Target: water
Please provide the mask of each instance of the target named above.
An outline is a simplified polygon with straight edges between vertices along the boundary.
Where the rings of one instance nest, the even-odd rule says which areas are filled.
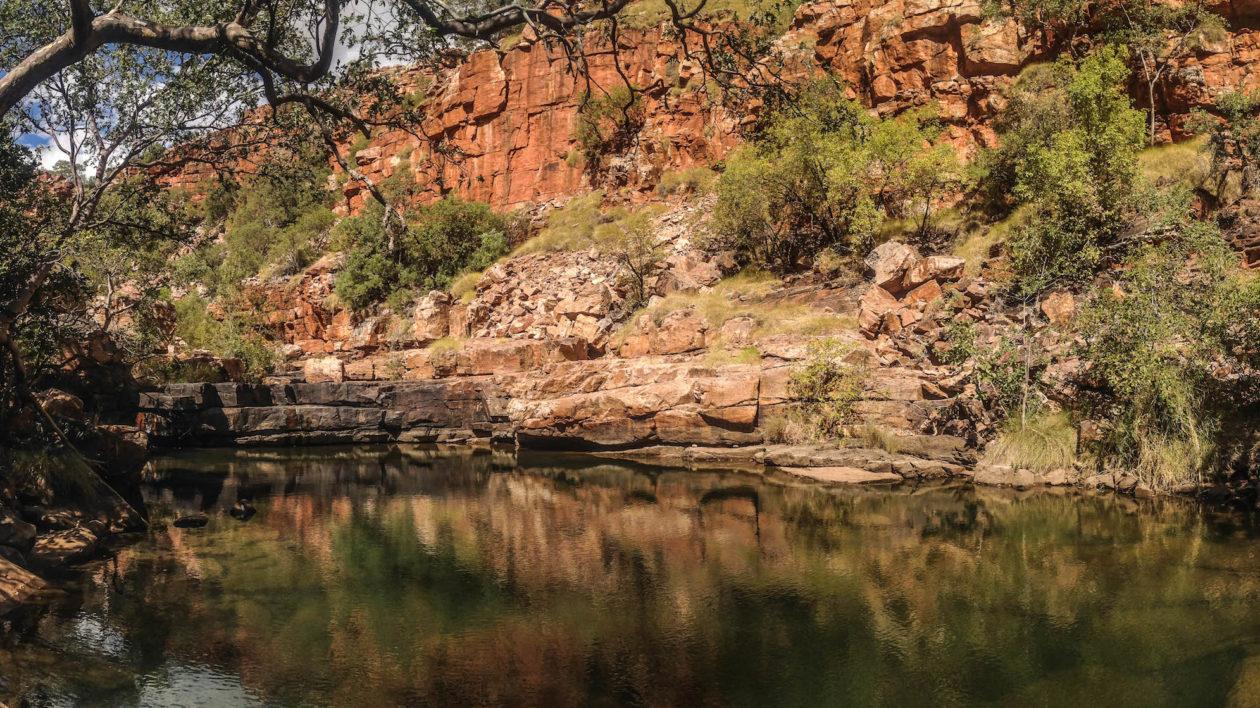
[[[737,705],[1248,705],[1260,696],[1260,539],[1240,517],[1205,512],[1189,504],[1046,492],[1031,494],[942,486],[890,489],[824,489],[751,473],[674,471],[573,457],[447,456],[420,449],[361,448],[307,451],[198,451],[158,460],[146,495],[155,518],[171,519],[206,508],[212,519],[206,529],[161,528],[118,550],[116,558],[69,576],[46,602],[11,615],[0,638],[0,701],[39,706]],[[226,514],[240,493],[253,497],[258,514],[242,523]]]

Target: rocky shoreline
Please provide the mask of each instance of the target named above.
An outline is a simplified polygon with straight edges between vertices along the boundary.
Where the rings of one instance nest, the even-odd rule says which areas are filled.
[[[156,447],[328,445],[386,443],[484,446],[503,445],[526,449],[584,452],[601,457],[631,460],[657,465],[696,468],[713,467],[774,468],[809,479],[833,483],[888,483],[934,479],[964,480],[978,484],[1022,488],[1041,486],[1075,486],[1148,496],[1155,493],[1129,474],[1074,468],[1037,472],[981,463],[966,439],[949,435],[904,434],[896,437],[894,451],[860,446],[853,440],[831,444],[776,444],[765,440],[764,432],[755,424],[758,405],[782,405],[778,397],[762,402],[757,396],[707,390],[669,408],[634,415],[625,408],[595,416],[540,420],[524,414],[556,406],[531,406],[511,395],[495,377],[470,377],[418,382],[366,382],[262,384],[177,384],[141,395],[140,424]],[[748,423],[741,426],[719,413],[742,407],[752,408]],[[658,426],[662,414],[667,420],[695,416],[695,426]],[[726,387],[740,386],[726,371]],[[729,405],[703,408],[705,400]],[[693,388],[698,380],[680,381]],[[623,392],[625,405],[632,393]]]

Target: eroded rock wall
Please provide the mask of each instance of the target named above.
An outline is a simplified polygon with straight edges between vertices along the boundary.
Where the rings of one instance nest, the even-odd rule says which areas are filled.
[[[527,38],[509,50],[475,52],[451,69],[400,69],[399,83],[421,102],[427,117],[415,132],[391,131],[377,135],[352,157],[358,170],[378,183],[405,169],[417,180],[421,202],[451,193],[506,209],[563,200],[600,188],[630,187],[628,195],[648,196],[663,172],[716,163],[741,141],[740,130],[756,114],[755,102],[734,110],[721,108],[706,95],[698,70],[660,30],[622,32],[616,49],[594,37],[587,44],[593,87],[613,88],[623,83],[614,66],[617,61],[631,82],[644,90],[645,124],[633,146],[623,154],[603,156],[598,170],[581,158],[574,136],[586,83],[572,75],[563,55]],[[937,104],[951,140],[963,150],[994,143],[993,120],[1006,103],[1003,93],[1027,64],[1052,58],[1040,38],[1010,20],[986,19],[979,0],[824,0],[802,4],[781,44],[787,53],[842,77],[854,95],[883,116],[928,103]],[[1156,98],[1160,139],[1183,139],[1190,110],[1210,107],[1217,94],[1256,84],[1255,72],[1260,53],[1257,12],[1248,2],[1217,6],[1232,30],[1208,42],[1169,73]],[[210,175],[207,165],[193,165],[166,177],[171,185],[197,190]],[[360,182],[334,179],[345,198],[340,210],[355,214],[369,197]],[[1135,88],[1135,98],[1144,105],[1147,97]]]

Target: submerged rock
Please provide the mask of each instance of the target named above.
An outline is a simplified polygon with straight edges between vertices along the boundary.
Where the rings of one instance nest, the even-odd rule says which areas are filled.
[[[195,515],[193,516],[180,517],[173,522],[173,526],[180,528],[201,528],[207,526],[209,519],[204,515]]]

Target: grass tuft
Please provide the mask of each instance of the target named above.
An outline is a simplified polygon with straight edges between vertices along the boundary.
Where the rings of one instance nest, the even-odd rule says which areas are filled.
[[[1034,416],[1021,425],[1019,418],[1013,418],[998,437],[987,446],[983,461],[988,464],[1009,465],[1015,468],[1041,472],[1071,467],[1077,459],[1077,431],[1065,412]]]

